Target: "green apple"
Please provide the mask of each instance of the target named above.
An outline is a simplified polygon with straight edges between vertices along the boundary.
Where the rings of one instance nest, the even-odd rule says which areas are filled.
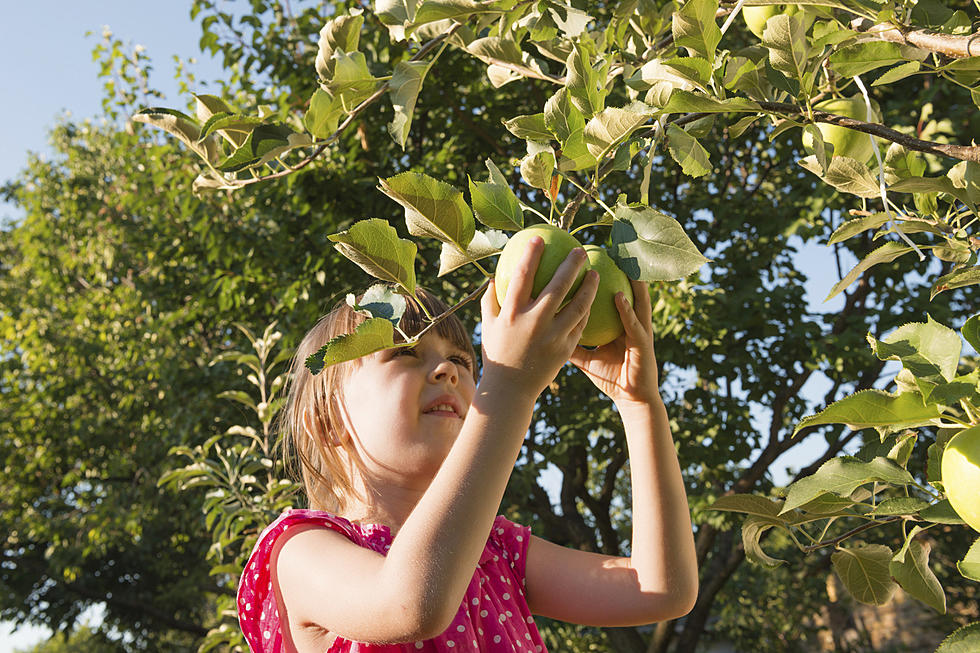
[[[980,531],[980,426],[974,426],[960,432],[951,439],[944,449],[941,464],[942,483],[948,500],[958,515],[976,531]]]
[[[866,164],[874,155],[874,149],[868,134],[826,123],[816,123],[824,141],[834,145],[833,156],[846,156]],[[865,101],[862,95],[856,95],[848,98],[834,98],[817,103],[815,109],[868,122],[880,122],[880,113],[876,103],[872,99],[872,114],[869,118]],[[813,154],[813,138],[809,133],[803,132],[803,147],[808,153]]]
[[[799,5],[783,5],[743,6],[741,13],[744,21],[749,30],[760,39],[762,39],[767,21],[772,17],[779,14],[794,15],[802,11],[806,30],[811,25],[816,17],[815,13],[809,12]]]
[[[593,245],[586,245],[585,249],[588,256],[588,269],[596,270],[599,274],[599,280],[597,292],[591,307],[590,318],[578,344],[586,346],[602,346],[618,338],[625,331],[615,303],[615,295],[619,292],[623,292],[632,307],[634,298],[629,278],[616,264],[603,248]]]
[[[510,238],[504,247],[497,263],[495,274],[495,286],[498,303],[502,305],[510,282],[517,265],[522,257],[531,237],[540,236],[544,242],[544,249],[532,285],[532,297],[537,297],[551,279],[557,269],[573,249],[582,247],[581,243],[566,231],[549,224],[535,224],[516,233]],[[586,271],[584,265],[570,290],[561,305],[569,301],[581,284]]]

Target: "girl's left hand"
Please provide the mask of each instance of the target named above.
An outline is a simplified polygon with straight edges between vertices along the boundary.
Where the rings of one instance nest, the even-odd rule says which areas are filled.
[[[616,306],[626,332],[611,343],[592,350],[578,346],[569,359],[591,379],[598,389],[610,397],[618,405],[622,403],[651,403],[659,397],[657,362],[654,354],[650,295],[647,282],[631,281],[634,297],[633,308],[621,294],[617,295]]]

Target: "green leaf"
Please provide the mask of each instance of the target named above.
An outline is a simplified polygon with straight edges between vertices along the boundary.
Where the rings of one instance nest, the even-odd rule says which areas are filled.
[[[980,648],[980,622],[974,622],[958,629],[944,639],[940,646],[936,649],[935,653],[976,653]]]
[[[615,145],[620,142],[645,124],[654,113],[654,109],[640,102],[635,102],[622,108],[610,107],[605,108],[590,119],[584,129],[585,142],[589,152],[597,159],[604,155]]]
[[[506,128],[515,136],[521,139],[543,143],[548,143],[553,140],[554,136],[548,129],[544,112],[530,115],[520,115],[510,119],[502,121]]]
[[[953,330],[933,320],[931,316],[927,316],[927,323],[911,323],[901,326],[880,341],[868,334],[868,340],[875,355],[881,360],[899,360],[906,369],[913,374],[924,399],[928,401],[929,395],[936,386],[953,380],[960,359],[961,343],[959,335]]]
[[[296,133],[286,125],[278,124],[263,124],[255,127],[248,135],[245,141],[229,156],[214,166],[222,172],[234,172],[260,164],[269,157],[273,157],[286,151],[292,146],[289,139]]]
[[[449,19],[455,19],[459,22],[465,22],[468,17],[475,14],[490,12],[495,12],[499,13],[499,9],[492,8],[474,0],[425,0],[418,8],[413,22],[416,27],[426,23]]]
[[[512,38],[503,38],[496,36],[488,36],[476,39],[467,45],[466,50],[471,54],[485,63],[492,65],[499,62],[525,66],[524,56],[518,44]]]
[[[938,406],[925,404],[920,395],[913,393],[892,394],[876,389],[869,389],[860,391],[833,403],[819,413],[804,418],[797,425],[793,433],[794,438],[803,428],[828,424],[843,424],[854,430],[877,427],[886,427],[892,430],[917,427],[935,423],[942,415]]]
[[[803,80],[808,68],[811,51],[806,33],[806,26],[801,15],[776,14],[767,21],[762,41],[764,46],[769,50],[769,60],[773,69],[789,76],[789,79],[798,82]]]
[[[556,6],[549,7],[548,10],[558,28],[561,30],[565,38],[570,39],[574,39],[582,34],[585,30],[588,24],[594,20],[592,16],[568,4],[556,5],[565,12],[565,18],[563,19],[558,12]]]
[[[719,497],[707,510],[722,511],[744,513],[764,518],[778,519],[782,503],[769,498],[758,495],[740,493],[726,496]]]
[[[413,117],[418,95],[429,66],[428,62],[420,61],[401,61],[396,64],[388,89],[394,112],[394,117],[388,128],[389,133],[397,144],[404,150]]]
[[[603,107],[608,91],[605,87],[609,64],[599,60],[595,45],[587,35],[583,35],[580,39],[573,44],[573,48],[566,61],[567,70],[566,81],[566,86],[571,96],[573,103],[587,119],[599,112]]]
[[[522,177],[530,186],[548,191],[551,185],[551,180],[556,168],[556,161],[554,153],[549,145],[537,143],[533,141],[527,141],[528,154],[520,161],[520,168]]]
[[[684,174],[696,178],[708,174],[712,169],[708,154],[704,148],[694,137],[672,123],[667,127],[668,148],[672,158],[681,166]]]
[[[465,250],[473,236],[475,229],[475,222],[472,212],[464,199],[462,192],[451,185],[423,174],[409,171],[384,179],[380,179],[380,190],[404,207],[409,233],[416,236],[426,236],[454,244],[460,249]]]
[[[895,241],[890,241],[870,253],[849,271],[847,275],[841,281],[834,285],[824,301],[828,301],[844,290],[855,281],[867,270],[876,265],[884,263],[889,263],[910,252],[914,251],[911,247]]]
[[[569,141],[577,137],[581,138],[586,124],[584,117],[571,101],[570,96],[566,88],[561,88],[545,102],[543,115],[546,128],[564,148]]]
[[[920,71],[921,65],[920,61],[906,61],[906,62],[894,67],[887,71],[872,83],[872,86],[882,86],[892,84]]]
[[[315,138],[324,139],[334,134],[338,128],[340,119],[345,113],[341,100],[332,96],[322,89],[317,89],[311,98],[309,107],[304,118],[304,125]]]
[[[881,67],[890,66],[906,60],[899,45],[895,43],[878,40],[862,42],[837,49],[830,57],[831,67],[842,77],[853,77]]]
[[[762,111],[761,107],[754,101],[744,98],[737,97],[722,99],[681,89],[677,89],[672,93],[668,102],[661,110],[665,113],[730,113],[747,112],[754,113]]]
[[[922,499],[911,497],[893,497],[884,500],[874,508],[871,514],[878,516],[903,515],[914,515],[929,505],[928,501]]]
[[[972,285],[980,284],[980,266],[962,268],[942,276],[935,280],[931,289],[930,299],[942,292]]]
[[[217,96],[209,94],[194,94],[196,102],[196,114],[197,120],[201,123],[206,123],[214,114],[225,113],[232,114],[236,113],[233,108],[229,105],[221,98]]]
[[[944,591],[936,576],[929,567],[929,556],[932,546],[927,542],[915,540],[911,542],[908,554],[902,562],[892,560],[889,564],[889,572],[904,590],[914,597],[942,614],[946,614],[946,603]]]
[[[721,31],[715,21],[719,5],[718,0],[690,0],[681,4],[680,10],[675,12],[672,17],[672,32],[675,47],[683,47],[687,48],[691,56],[699,55],[710,61],[714,61],[716,48],[722,37]]]
[[[972,545],[962,560],[957,563],[957,568],[964,577],[976,581],[980,581],[980,537]]]
[[[859,487],[872,481],[890,483],[903,486],[912,483],[913,479],[907,471],[888,458],[878,457],[869,462],[864,462],[856,458],[845,456],[828,460],[816,472],[793,483],[787,489],[787,495],[781,514],[799,507],[824,493],[831,493],[843,498],[847,497]]]
[[[264,122],[260,118],[243,114],[219,113],[211,116],[203,126],[201,130],[200,139],[204,139],[213,133],[218,132],[227,140],[237,148],[244,142],[251,131]]]
[[[838,576],[851,595],[860,602],[873,605],[884,605],[890,600],[898,586],[891,578],[889,567],[892,551],[885,545],[867,545],[862,547],[840,549],[831,556],[833,566]]]
[[[961,333],[963,337],[967,342],[976,352],[980,353],[980,314],[976,314],[968,318],[961,329]]]
[[[878,181],[873,177],[867,166],[853,159],[842,155],[833,157],[825,174],[813,154],[798,161],[799,165],[816,175],[838,190],[865,198],[872,198],[880,196],[880,189]]]
[[[465,252],[460,250],[454,245],[450,243],[443,243],[440,256],[440,268],[437,276],[442,276],[469,263],[483,259],[500,253],[509,238],[503,231],[495,230],[489,230],[486,232],[476,231]]]
[[[201,134],[200,126],[195,119],[177,110],[157,107],[144,109],[131,116],[133,121],[148,124],[166,131],[175,137],[206,161],[213,162],[217,155],[217,149],[212,139],[200,143]]]
[[[846,240],[862,232],[880,227],[889,221],[889,216],[885,213],[879,212],[869,216],[865,216],[846,221],[837,228],[831,236],[827,243],[829,246]]]
[[[774,558],[766,554],[760,543],[761,538],[764,533],[775,526],[770,518],[761,518],[749,515],[743,523],[742,528],[742,536],[746,557],[751,561],[769,568],[773,568],[785,563],[785,561]]]
[[[327,342],[323,347],[306,359],[305,364],[312,374],[317,375],[325,368],[340,363],[356,359],[394,346],[394,325],[386,318],[371,318],[356,327],[354,333],[344,334],[336,337]]]
[[[959,525],[965,523],[955,511],[948,500],[944,499],[920,511],[919,516],[923,519],[930,522],[955,525]]]
[[[675,219],[657,210],[642,204],[627,205],[618,203],[614,209],[615,219],[612,228],[610,254],[617,264],[631,279],[649,282],[678,280],[694,273],[708,260],[700,252]]]
[[[417,248],[413,242],[399,238],[395,229],[385,220],[373,218],[357,222],[348,230],[328,236],[340,253],[352,261],[373,277],[396,284],[405,289],[410,296],[415,294],[416,277],[414,266]]]
[[[509,231],[518,231],[524,227],[523,214],[519,200],[508,185],[501,185],[494,183],[468,181],[472,206],[476,217],[481,223],[491,228]]]
[[[358,51],[360,31],[364,20],[361,11],[352,14],[337,16],[326,23],[319,33],[318,50],[315,62],[315,68],[321,80],[328,81],[333,79],[335,66],[334,51],[339,50],[346,53]]]
[[[347,295],[346,302],[352,309],[365,315],[370,318],[385,318],[397,326],[407,307],[407,301],[404,295],[397,292],[387,285],[382,283],[373,285],[365,292],[358,302],[355,294],[351,293]]]
[[[374,12],[382,24],[388,28],[391,41],[398,42],[405,40],[405,28],[415,19],[417,0],[374,0]]]
[[[364,54],[360,52],[353,52],[348,54],[341,50],[337,50],[334,54],[335,68],[333,77],[326,83],[326,89],[334,97],[340,100],[345,111],[349,113],[362,102],[374,93],[380,82],[370,74]]]

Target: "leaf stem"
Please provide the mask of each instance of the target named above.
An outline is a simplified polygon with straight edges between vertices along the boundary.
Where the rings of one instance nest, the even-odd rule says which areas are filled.
[[[803,548],[803,553],[809,553],[821,548],[831,546],[835,546],[847,539],[870,529],[890,523],[903,520],[904,516],[893,516],[879,521],[873,520],[849,531],[833,539],[819,542],[817,544],[808,546]]]

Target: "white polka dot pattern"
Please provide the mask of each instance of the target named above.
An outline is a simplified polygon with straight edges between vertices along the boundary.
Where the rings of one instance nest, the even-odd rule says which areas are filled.
[[[482,555],[455,619],[444,633],[430,640],[400,644],[377,645],[355,642],[338,638],[326,653],[389,653],[414,651],[463,653],[476,652],[501,653],[518,650],[546,651],[529,610],[523,592],[513,590],[525,586],[525,563],[530,529],[498,516],[495,520]],[[253,653],[282,653],[283,647],[278,614],[269,571],[271,552],[276,539],[286,530],[299,524],[314,523],[339,532],[361,546],[385,555],[391,544],[390,530],[384,525],[354,524],[325,512],[310,510],[289,510],[264,530],[252,552],[241,578],[238,591],[239,623]],[[342,598],[342,587],[337,593]]]

